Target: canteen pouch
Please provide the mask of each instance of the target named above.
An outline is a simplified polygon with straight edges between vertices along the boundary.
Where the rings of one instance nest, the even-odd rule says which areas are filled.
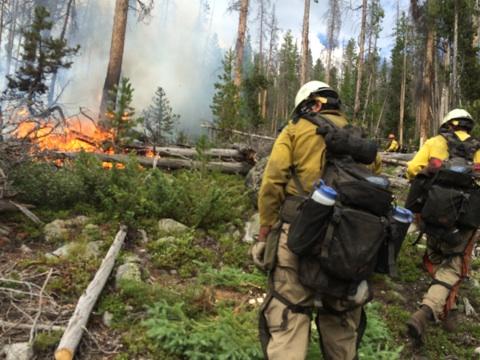
[[[264,255],[263,264],[263,270],[268,272],[274,269],[276,265],[277,259],[277,255],[279,240],[283,230],[283,225],[282,221],[278,221],[271,229],[266,238],[266,245]]]
[[[421,212],[422,220],[429,224],[436,225],[445,228],[449,228],[454,226],[460,215],[465,197],[464,192],[454,189],[441,187],[437,185],[433,185],[428,192],[427,199]]]
[[[390,226],[388,235],[380,247],[375,268],[375,272],[392,276],[397,276],[396,261],[402,245],[405,239],[410,223],[399,222],[392,217],[390,217]]]
[[[332,213],[333,206],[322,205],[311,198],[308,198],[302,205],[297,216],[291,224],[288,234],[287,245],[292,252],[298,256],[308,253],[315,244],[321,242],[324,236],[330,218]]]
[[[336,188],[339,200],[342,204],[367,211],[378,216],[386,216],[391,209],[392,194],[389,190],[382,189],[367,181],[357,181],[352,181],[338,182]]]
[[[476,187],[476,188],[467,193],[465,201],[463,205],[462,213],[458,220],[458,224],[465,227],[470,228],[476,228],[480,227],[480,188]]]
[[[332,276],[348,281],[360,281],[367,278],[375,269],[378,251],[384,241],[387,234],[387,219],[383,217],[379,217],[366,212],[346,207],[335,206],[334,214],[326,232],[325,237],[321,246],[320,263],[323,269]]]

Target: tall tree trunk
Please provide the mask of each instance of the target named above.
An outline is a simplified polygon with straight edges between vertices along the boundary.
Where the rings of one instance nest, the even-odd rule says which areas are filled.
[[[357,64],[357,76],[354,107],[353,118],[355,121],[357,117],[360,110],[360,94],[362,82],[364,59],[365,38],[367,17],[368,0],[362,0],[362,13],[361,28],[359,40],[359,54]]]
[[[453,47],[452,70],[452,99],[454,103],[453,105],[456,106],[458,103],[458,73],[457,75],[458,69],[457,67],[458,55],[458,1],[454,1],[454,28]]]
[[[434,42],[435,34],[429,23],[427,30],[425,50],[424,69],[419,106],[419,114],[420,146],[426,141],[430,134],[430,127],[432,116],[431,108],[432,102],[431,93],[431,89],[433,82],[433,70]]]
[[[65,18],[60,37],[61,40],[64,40],[66,35],[66,31],[68,26],[70,16],[72,9],[72,7],[74,0],[69,0],[67,4],[67,6]],[[54,102],[55,90],[57,75],[58,72],[55,72],[52,77],[51,83],[49,88],[48,103],[49,106],[52,106]]]
[[[239,21],[235,52],[236,50],[236,59],[235,74],[234,81],[235,85],[239,87],[241,84],[242,77],[243,61],[245,40],[247,25],[248,10],[249,4],[249,0],[241,0],[240,6]]]
[[[109,93],[113,88],[119,84],[122,66],[125,41],[127,21],[128,17],[128,10],[129,0],[116,0],[112,32],[110,55],[108,67],[103,89],[99,116],[103,123],[102,126],[106,126],[105,121],[105,117],[109,95]]]
[[[6,67],[6,75],[10,75],[11,64],[13,56],[14,44],[15,37],[16,33],[17,15],[18,11],[18,0],[12,0],[11,6],[12,12],[10,21],[8,41],[6,51],[7,60]]]
[[[0,53],[1,55],[2,48],[2,44],[4,28],[4,20],[5,8],[5,4],[7,0],[1,0],[1,4],[0,25]]]
[[[302,34],[302,54],[300,74],[300,86],[307,82],[308,56],[308,52],[309,44],[308,40],[309,32],[309,27],[310,5],[310,0],[305,0],[304,9],[303,25]]]
[[[403,146],[404,140],[404,118],[405,108],[406,86],[407,60],[407,33],[404,39],[404,46],[402,74],[402,77],[400,93],[400,108],[399,125],[398,130],[399,142],[400,146]]]
[[[332,53],[337,43],[338,33],[340,29],[341,21],[340,7],[339,0],[329,0],[328,20],[327,29],[327,57],[325,74],[325,82],[330,83],[331,70],[332,66]]]

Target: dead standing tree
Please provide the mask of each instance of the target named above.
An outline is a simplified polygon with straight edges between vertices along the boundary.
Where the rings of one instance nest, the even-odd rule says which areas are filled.
[[[239,22],[237,36],[235,51],[236,55],[235,70],[234,84],[238,87],[240,86],[242,77],[243,59],[246,32],[247,28],[247,21],[249,4],[249,0],[240,0],[238,4],[239,8]]]
[[[111,93],[115,87],[119,85],[121,76],[122,66],[124,53],[129,5],[129,0],[116,0],[114,14],[109,61],[100,104],[99,114],[100,122],[103,127],[108,128],[108,124],[105,117],[107,110],[108,101]],[[143,1],[137,0],[136,4],[139,6],[139,13],[138,18],[141,20],[150,13],[153,7],[153,0],[147,0]]]

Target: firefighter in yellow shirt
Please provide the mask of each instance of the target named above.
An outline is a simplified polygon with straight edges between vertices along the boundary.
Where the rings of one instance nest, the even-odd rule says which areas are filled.
[[[273,251],[277,262],[274,268],[270,269],[269,294],[261,310],[260,331],[262,346],[266,358],[270,360],[303,360],[307,354],[314,301],[312,291],[301,284],[298,277],[298,258],[287,246],[287,236],[290,224],[283,219],[280,211],[288,208],[286,198],[290,199],[299,194],[299,187],[307,192],[311,191],[315,183],[322,175],[325,167],[326,145],[323,136],[317,133],[317,126],[307,120],[300,117],[283,128],[274,145],[264,174],[259,196],[260,229],[258,240],[253,246],[251,251],[254,262],[260,266],[264,266],[265,240],[275,231],[280,231],[278,249]],[[329,307],[336,311],[319,313],[317,318],[321,340],[322,351],[325,359],[336,359],[351,360],[357,358],[357,348],[366,321],[361,306],[345,310],[339,302],[326,300]],[[318,113],[338,127],[347,126],[347,121],[340,109],[340,101],[337,93],[326,84],[319,81],[311,81],[302,86],[296,95],[295,102],[296,111],[301,107],[307,106],[310,113]],[[294,165],[296,174],[292,177],[291,170]],[[378,157],[375,165],[379,171]]]
[[[459,241],[451,242],[432,234],[427,234],[427,248],[424,258],[425,267],[432,277],[432,284],[424,295],[420,309],[413,314],[407,323],[409,335],[419,343],[423,341],[427,324],[432,320],[445,319],[450,309],[454,306],[461,281],[467,276],[475,239],[475,230],[459,228]],[[474,125],[471,115],[463,109],[454,109],[445,116],[441,125],[440,134],[427,140],[414,157],[408,164],[407,171],[407,176],[411,181],[419,174],[430,176],[453,160],[454,153],[460,154],[459,159],[469,156],[466,163],[473,168],[473,176],[480,174],[480,157],[479,142],[470,135]]]
[[[399,143],[397,142],[394,134],[389,134],[388,136],[389,142],[387,146],[386,152],[397,152],[399,149]]]

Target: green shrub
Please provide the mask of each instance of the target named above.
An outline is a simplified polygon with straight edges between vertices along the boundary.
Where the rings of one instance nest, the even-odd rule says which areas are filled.
[[[187,315],[184,303],[178,303],[172,306],[162,300],[149,309],[149,319],[143,323],[148,328],[147,335],[157,342],[162,349],[174,355],[192,360],[250,360],[263,358],[257,337],[256,324],[257,312],[233,312],[229,309],[220,309],[218,316],[214,318],[207,317],[198,319],[194,319]]]
[[[171,175],[156,169],[143,169],[138,163],[135,157],[131,156],[124,169],[116,169],[106,170],[102,168],[102,163],[90,154],[82,153],[74,162],[67,162],[60,169],[44,163],[28,163],[18,167],[12,174],[13,181],[20,194],[23,201],[45,208],[90,210],[95,209],[106,213],[109,218],[134,226],[138,224],[139,219],[169,217],[191,226],[208,228],[217,226],[223,222],[231,222],[243,216],[247,211],[249,205],[243,180],[238,176],[210,173],[200,170],[177,172]]]

